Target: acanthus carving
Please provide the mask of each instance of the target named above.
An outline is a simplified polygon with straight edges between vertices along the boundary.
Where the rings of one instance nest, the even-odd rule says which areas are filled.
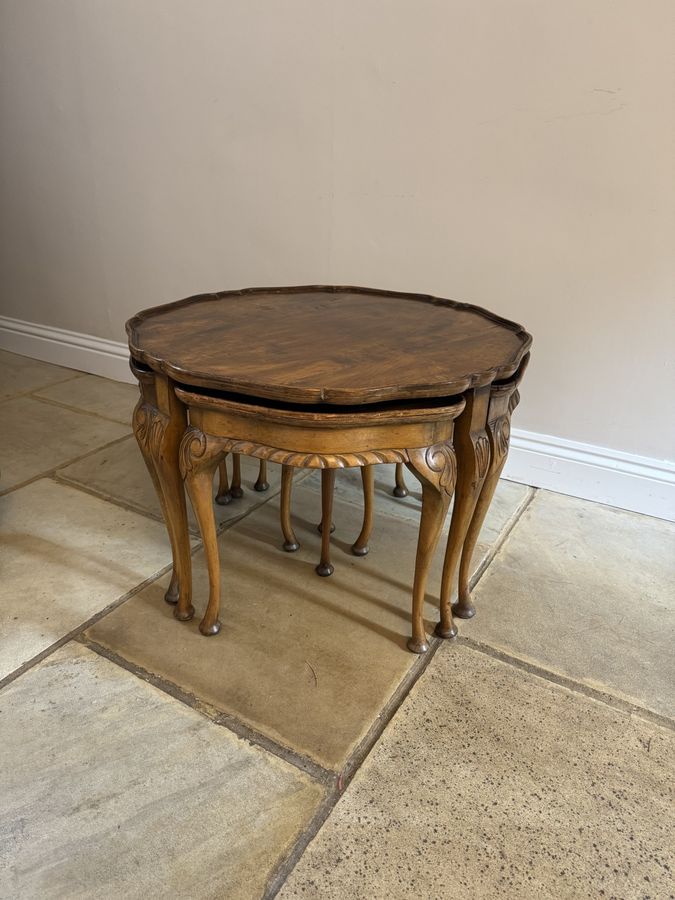
[[[508,454],[510,435],[510,414],[504,414],[488,424],[493,437],[494,452],[496,457],[495,463],[498,464]]]
[[[143,452],[155,457],[159,454],[161,444],[169,419],[167,415],[141,399],[133,412],[133,428],[134,434]]]
[[[187,475],[193,474],[209,464],[215,465],[225,452],[220,438],[206,434],[200,429],[195,426],[189,426],[182,437],[179,452],[179,462],[181,473],[184,479]]]
[[[452,442],[448,441],[433,445],[427,448],[408,450],[409,461],[408,468],[418,477],[425,481],[431,482],[438,490],[451,497],[454,490],[457,472],[456,463],[456,458]]]
[[[489,441],[485,433],[481,433],[474,441],[474,450],[476,461],[478,478],[483,479],[486,475],[490,460],[490,450]]]

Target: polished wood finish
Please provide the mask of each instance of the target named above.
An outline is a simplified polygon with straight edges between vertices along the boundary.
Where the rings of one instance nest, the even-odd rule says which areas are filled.
[[[323,468],[321,472],[321,495],[322,509],[321,532],[321,557],[316,569],[317,574],[323,577],[330,576],[335,571],[330,559],[330,540],[332,520],[332,513],[335,479],[335,468]]]
[[[253,488],[258,492],[266,492],[269,488],[269,484],[267,480],[267,461],[262,458],[259,462],[259,474]]]
[[[213,635],[219,632],[221,625],[218,617],[220,608],[220,568],[215,521],[211,499],[214,472],[222,456],[215,445],[204,440],[202,444],[202,452],[185,455],[185,439],[195,435],[198,431],[191,425],[184,434],[180,454],[181,471],[198,523],[203,542],[209,577],[209,597],[206,612],[199,626],[200,631],[205,635]]]
[[[452,612],[460,618],[467,619],[474,616],[475,609],[471,601],[470,586],[471,561],[481,529],[507,458],[510,440],[510,427],[511,415],[519,401],[518,387],[521,381],[529,360],[528,354],[524,359],[519,370],[513,378],[506,382],[496,383],[491,386],[486,428],[489,443],[490,463],[468,528],[462,546],[459,573],[458,600],[452,607]]]
[[[243,497],[243,490],[241,487],[241,476],[240,459],[238,455],[233,455],[233,485],[231,490],[229,485],[226,459],[221,460],[218,467],[219,475],[219,484],[215,500],[220,505],[227,505],[234,499]],[[266,491],[269,487],[267,480],[267,466],[266,461],[260,459],[258,476],[253,488],[257,491]]]
[[[180,446],[180,466],[202,533],[209,574],[210,594],[206,613],[199,628],[203,634],[215,634],[219,627],[219,562],[212,505],[205,502],[206,492],[221,459],[229,452],[246,453],[261,459],[271,459],[287,466],[322,469],[322,552],[317,574],[328,575],[333,571],[329,556],[335,469],[349,466],[370,467],[380,462],[405,462],[423,484],[423,505],[413,593],[413,632],[409,647],[415,652],[424,652],[428,645],[422,615],[428,570],[455,482],[456,465],[452,442],[454,421],[464,407],[464,400],[428,402],[424,406],[406,407],[397,404],[372,410],[353,408],[320,413],[312,409],[290,409],[201,394],[176,387],[176,396],[189,410],[190,425],[186,430]],[[282,531],[293,542],[291,523],[282,516]],[[364,519],[365,533],[369,534],[371,509]],[[290,475],[284,475],[285,489],[290,493]],[[372,475],[364,476],[367,486]]]
[[[486,422],[490,391],[487,385],[467,392],[465,408],[456,423],[455,439],[458,461],[457,481],[448,541],[446,551],[440,593],[440,620],[434,632],[438,637],[451,638],[458,633],[452,618],[450,599],[454,575],[464,540],[489,466],[489,446],[486,430]]]
[[[395,486],[392,493],[398,498],[403,498],[408,496],[409,491],[408,491],[404,477],[403,464],[397,463],[395,467]]]
[[[291,502],[292,482],[294,471],[291,466],[282,465],[280,506],[281,528],[284,539],[283,549],[288,552],[293,552],[299,549],[300,545],[293,529],[291,519]]]
[[[457,615],[471,615],[468,579],[470,555],[501,470],[500,453],[505,440],[500,389],[522,370],[532,339],[522,327],[477,307],[434,297],[350,287],[313,286],[293,288],[262,288],[197,296],[140,313],[126,324],[134,369],[139,375],[142,396],[133,425],[161,502],[172,545],[174,569],[167,600],[176,600],[178,618],[190,617],[190,556],[181,472],[203,534],[211,584],[208,607],[200,628],[209,635],[219,628],[218,559],[211,495],[213,476],[227,453],[234,454],[229,497],[242,496],[239,453],[256,456],[262,463],[255,489],[266,489],[266,460],[283,464],[281,522],[285,545],[298,544],[289,521],[293,466],[323,469],[322,565],[327,571],[334,469],[345,466],[361,466],[365,494],[363,527],[353,552],[366,552],[373,519],[371,467],[381,462],[397,464],[395,494],[407,493],[401,474],[404,463],[421,482],[423,500],[413,593],[412,651],[423,652],[428,645],[423,623],[423,605],[429,566],[455,484],[457,490],[444,566],[438,634],[450,638],[456,632],[450,607],[450,591],[459,562],[460,596],[455,608]],[[226,480],[218,496],[228,494]]]
[[[423,617],[423,610],[429,569],[453,492],[456,478],[456,461],[453,443],[449,440],[423,450],[410,451],[407,466],[422,484],[422,509],[417,549],[413,590],[412,635],[407,647],[414,653],[425,653],[428,647]]]
[[[361,470],[363,488],[364,504],[364,515],[362,529],[351,549],[353,554],[357,556],[365,556],[369,551],[369,539],[373,528],[374,506],[374,466],[363,466]]]
[[[243,496],[243,490],[241,484],[241,462],[239,453],[234,453],[232,457],[233,469],[231,491],[230,491],[233,498],[238,499]]]
[[[216,503],[220,505],[228,505],[233,499],[230,490],[227,468],[226,458],[223,458],[218,465],[219,479],[219,484],[215,499]]]
[[[167,602],[175,605],[174,616],[185,622],[193,617],[194,611],[191,601],[191,559],[185,495],[181,481],[178,460],[179,447],[187,422],[185,406],[176,398],[173,384],[166,376],[148,371],[142,366],[131,360],[131,369],[139,381],[141,398],[133,413],[133,431],[157,492],[170,540],[173,560],[172,578],[165,596]]]
[[[294,403],[358,404],[449,396],[514,375],[532,340],[521,326],[474,306],[420,294],[390,292],[354,287],[311,286],[287,288],[261,288],[201,295],[141,312],[126,324],[131,356],[183,384]]]

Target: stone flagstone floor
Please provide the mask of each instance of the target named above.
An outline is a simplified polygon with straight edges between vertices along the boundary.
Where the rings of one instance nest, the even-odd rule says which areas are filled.
[[[217,510],[223,573],[223,630],[208,640],[196,631],[207,593],[203,554],[193,519],[196,618],[179,624],[162,599],[171,555],[156,498],[130,430],[136,388],[0,351],[0,404],[4,425],[0,469],[0,900],[47,898],[481,898],[674,897],[675,525],[502,481],[473,560],[477,614],[451,643],[438,642],[423,659],[406,652],[409,598],[420,496],[412,477],[406,500],[392,498],[393,470],[383,465],[376,474],[376,524],[368,557],[355,559],[348,549],[360,526],[360,480],[355,472],[338,473],[333,577],[317,579],[319,483],[315,474],[298,474],[293,497],[294,523],[302,546],[298,554],[283,554],[278,523],[279,470],[271,464],[268,493],[252,491],[258,463],[244,459],[245,496]],[[432,631],[441,559],[433,568],[426,618]]]

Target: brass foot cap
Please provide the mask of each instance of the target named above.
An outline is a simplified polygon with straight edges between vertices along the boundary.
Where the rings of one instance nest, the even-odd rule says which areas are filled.
[[[335,523],[331,523],[330,534],[334,533],[335,529],[336,528]],[[322,531],[322,523],[317,524],[317,530],[321,535]]]
[[[427,652],[429,648],[429,646],[426,640],[417,640],[413,638],[410,638],[407,643],[407,646],[410,651],[417,654],[423,654]]]
[[[187,613],[182,613],[177,606],[174,611],[174,617],[180,621],[188,621],[192,619],[195,611],[194,607],[190,606]]]
[[[289,552],[294,552],[298,550],[300,546],[298,542],[284,542],[283,547],[284,551]]]
[[[228,491],[227,493],[216,495],[215,502],[220,505],[228,505],[232,501],[233,497],[232,493]]]
[[[470,619],[475,616],[476,611],[474,606],[472,604],[466,605],[461,605],[458,603],[454,603],[451,608],[454,615],[462,619]]]
[[[210,636],[218,634],[221,628],[221,624],[220,621],[217,621],[211,625],[207,625],[205,626],[203,622],[200,623],[199,628],[200,632],[205,636]]]
[[[254,485],[254,490],[258,492],[266,492],[269,488],[269,483],[265,481],[261,482],[256,482]]]
[[[353,555],[359,557],[363,557],[367,555],[369,551],[368,544],[363,547],[359,547],[354,544],[351,549]]]
[[[406,488],[395,487],[392,492],[395,497],[400,498],[404,498],[408,496],[409,492]]]
[[[334,566],[330,563],[324,564],[320,563],[320,564],[316,566],[316,572],[319,576],[323,577],[327,577],[333,574],[334,570]]]
[[[434,633],[437,637],[445,639],[451,639],[456,637],[458,632],[456,626],[452,625],[450,628],[446,629],[443,628],[440,622],[438,622],[434,630]]]
[[[239,499],[243,497],[243,489],[240,487],[234,487],[230,489],[230,494],[233,499]]]

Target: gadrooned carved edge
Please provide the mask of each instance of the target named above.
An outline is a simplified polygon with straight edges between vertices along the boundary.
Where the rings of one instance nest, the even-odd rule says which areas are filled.
[[[230,452],[243,454],[298,468],[334,468],[357,467],[383,463],[407,462],[409,458],[409,450],[387,449],[367,451],[356,453],[324,454],[296,452],[272,447],[248,441],[224,438],[206,434],[194,426],[190,426],[186,431],[181,442],[180,451],[180,466],[183,477],[210,462],[215,462],[215,458]]]
[[[134,410],[132,422],[134,434],[142,450],[154,456],[158,454],[163,436],[170,418],[164,413],[145,401],[141,399]]]
[[[454,490],[457,471],[455,450],[451,441],[447,441],[425,448],[408,451],[409,460],[408,467],[420,478],[431,483],[440,491],[451,497]]]

